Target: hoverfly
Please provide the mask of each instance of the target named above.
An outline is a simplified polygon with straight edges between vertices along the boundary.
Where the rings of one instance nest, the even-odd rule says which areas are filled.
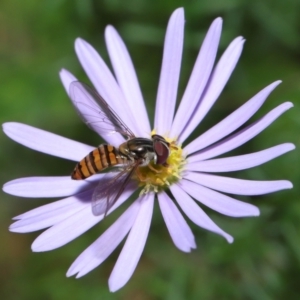
[[[79,162],[72,173],[71,178],[75,180],[82,180],[102,171],[108,167],[121,166],[122,170],[112,177],[108,172],[108,179],[101,180],[93,193],[92,200],[92,211],[94,215],[107,214],[107,212],[118,199],[129,182],[134,173],[139,177],[138,166],[149,166],[150,170],[157,171],[148,164],[153,160],[154,164],[165,165],[170,152],[169,143],[161,136],[156,134],[152,135],[151,139],[138,137],[130,130],[116,113],[96,91],[87,85],[77,81],[71,83],[70,92],[70,96],[78,113],[84,121],[91,129],[108,133],[119,133],[127,140],[117,148],[108,144],[102,144],[92,151]]]

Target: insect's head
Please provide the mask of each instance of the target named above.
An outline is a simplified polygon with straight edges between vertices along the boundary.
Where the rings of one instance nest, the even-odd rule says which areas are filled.
[[[152,135],[153,145],[154,151],[156,155],[156,159],[155,163],[158,164],[162,165],[166,164],[166,162],[170,154],[170,145],[162,136],[155,134]]]

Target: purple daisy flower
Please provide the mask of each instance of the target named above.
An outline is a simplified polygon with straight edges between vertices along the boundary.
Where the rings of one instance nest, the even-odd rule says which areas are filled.
[[[242,155],[216,158],[244,144],[262,131],[293,105],[288,102],[279,105],[264,116],[246,127],[239,128],[256,113],[271,92],[279,85],[280,80],[270,84],[231,114],[190,143],[185,145],[186,140],[206,115],[221,93],[236,65],[243,48],[244,40],[240,37],[233,40],[215,65],[215,60],[223,21],[218,17],[211,25],[201,47],[192,72],[176,114],[175,109],[183,46],[184,12],[180,7],[172,15],[169,21],[165,38],[163,58],[156,103],[154,130],[151,129],[141,92],[133,65],[125,45],[113,26],[106,27],[105,38],[115,77],[100,56],[88,43],[81,39],[76,39],[75,48],[81,64],[95,88],[137,137],[151,138],[153,132],[162,136],[173,145],[166,166],[160,166],[160,173],[153,172],[153,165],[141,171],[146,178],[143,182],[136,177],[131,179],[116,203],[108,209],[107,216],[129,198],[137,189],[141,190],[140,194],[117,220],[92,244],[76,259],[67,272],[67,276],[81,277],[100,265],[114,250],[128,234],[126,241],[109,278],[109,287],[112,292],[124,286],[133,274],[144,248],[150,227],[154,203],[156,197],[172,240],[179,250],[189,252],[196,247],[194,235],[178,207],[178,205],[190,220],[199,226],[222,236],[231,244],[234,238],[217,226],[201,208],[198,202],[224,215],[234,217],[259,216],[259,209],[254,205],[240,201],[228,195],[259,195],[292,188],[292,184],[287,180],[265,181],[254,181],[221,176],[214,173],[229,172],[251,168],[260,165],[294,149],[294,144],[286,143],[253,153]],[[104,214],[94,215],[91,208],[91,199],[95,189],[105,175],[100,173],[85,180],[72,180],[71,176],[57,177],[31,177],[12,180],[4,185],[3,190],[7,193],[22,197],[38,198],[62,197],[62,199],[42,206],[15,217],[16,222],[11,225],[10,231],[22,233],[35,231],[47,228],[32,244],[32,251],[48,251],[63,246],[85,232],[104,218]],[[77,162],[96,148],[24,124],[16,123],[4,123],[3,128],[6,135],[18,143],[38,151]],[[87,123],[108,143],[117,147],[126,140],[119,134],[104,135],[93,117],[86,116]],[[68,94],[71,83],[78,80],[66,70],[62,70],[59,75]],[[78,109],[83,114],[85,105],[89,105],[84,95],[77,95],[82,105]],[[167,190],[171,193],[175,200],[171,199]]]

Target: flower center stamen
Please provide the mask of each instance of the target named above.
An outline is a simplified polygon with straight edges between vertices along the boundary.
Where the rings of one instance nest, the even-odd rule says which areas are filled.
[[[185,163],[185,158],[181,146],[177,145],[174,139],[165,138],[170,144],[170,153],[165,165],[154,164],[153,160],[146,166],[142,166],[138,167],[135,177],[139,184],[142,189],[140,195],[150,192],[155,192],[157,193],[167,188],[172,184],[178,181],[181,177],[181,172]]]

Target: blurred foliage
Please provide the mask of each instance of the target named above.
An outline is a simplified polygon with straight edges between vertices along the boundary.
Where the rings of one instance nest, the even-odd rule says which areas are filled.
[[[199,128],[197,135],[238,107],[266,85],[278,79],[284,80],[253,119],[257,119],[285,100],[291,100],[295,106],[256,138],[239,149],[239,153],[247,153],[285,142],[294,142],[299,148],[300,58],[299,20],[300,0],[189,0],[184,1],[118,0],[43,0],[11,1],[1,0],[0,7],[0,114],[1,122],[13,121],[22,122],[77,140],[96,145],[100,143],[96,135],[84,126],[72,108],[58,78],[60,68],[67,68],[83,80],[87,81],[73,50],[74,39],[79,36],[89,41],[101,54],[108,63],[103,33],[106,24],[113,24],[120,33],[127,45],[132,56],[151,118],[153,114],[162,53],[163,39],[168,18],[174,9],[180,6],[184,6],[186,22],[184,54],[179,95],[183,92],[203,37],[209,25],[216,16],[223,16],[224,25],[219,55],[230,41],[240,34],[247,39],[242,57],[228,84],[217,103]],[[80,280],[64,277],[69,265],[107,226],[107,220],[65,247],[48,253],[32,253],[29,246],[38,234],[34,233],[25,235],[9,233],[7,229],[12,217],[49,200],[20,199],[2,193],[0,205],[0,299],[7,299],[173,299],[299,299],[300,250],[299,153],[298,149],[263,166],[238,173],[241,178],[260,179],[289,179],[295,184],[294,189],[260,197],[248,197],[242,199],[257,204],[261,211],[260,218],[231,219],[206,210],[218,224],[235,237],[235,242],[229,245],[220,237],[191,225],[196,237],[198,248],[190,254],[181,253],[173,246],[158,209],[156,207],[150,233],[143,256],[130,282],[121,290],[114,294],[109,293],[107,285],[108,277],[121,247],[101,266]],[[68,175],[73,167],[73,163],[32,151],[13,142],[1,133],[0,138],[0,160],[2,167],[0,178],[2,183],[20,177],[40,175]]]

